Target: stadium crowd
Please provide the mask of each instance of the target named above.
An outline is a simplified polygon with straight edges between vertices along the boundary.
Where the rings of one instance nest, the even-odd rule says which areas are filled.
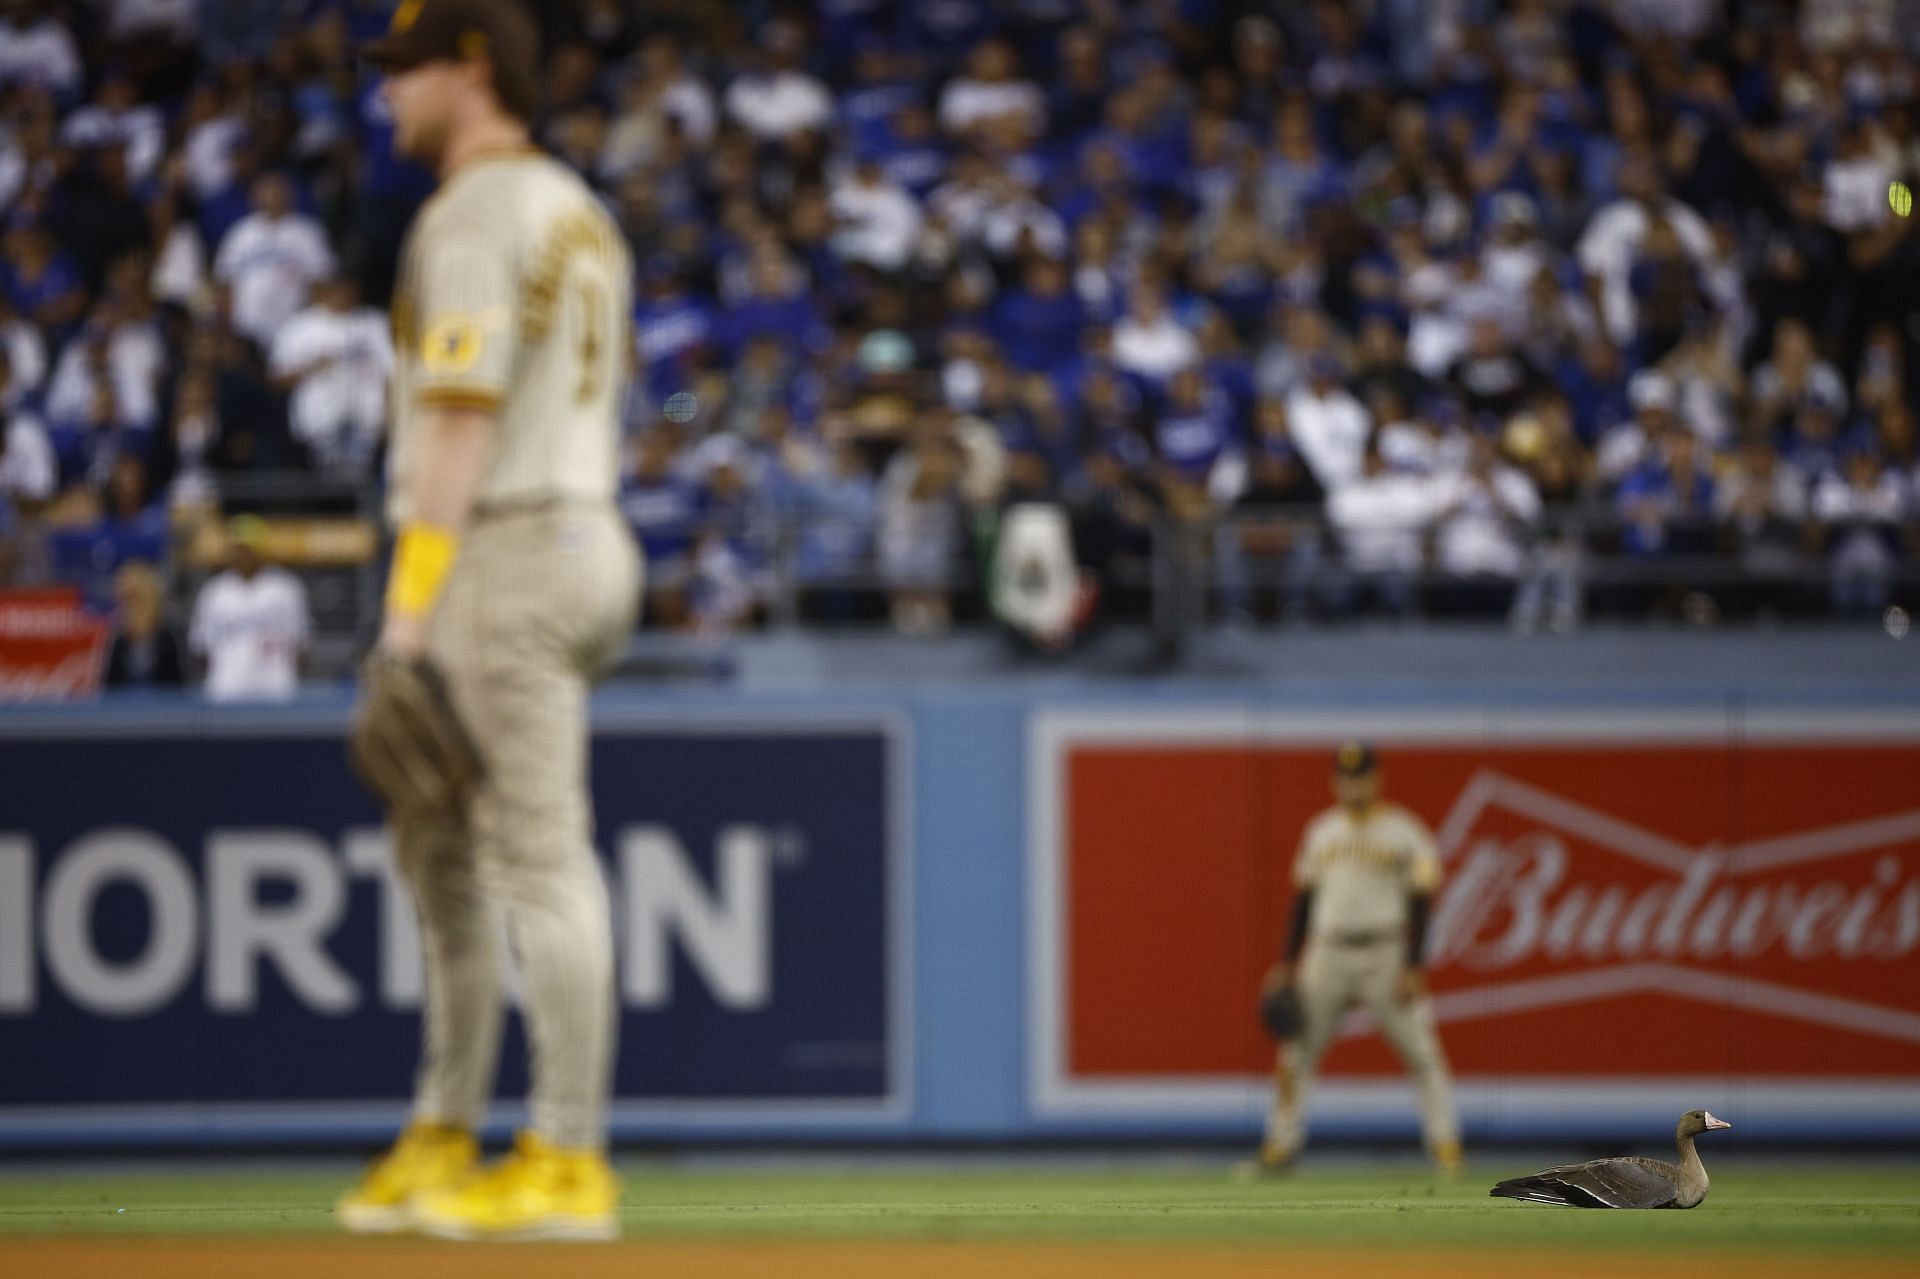
[[[1906,590],[1915,547],[1917,331],[1909,324],[1920,242],[1889,208],[1889,184],[1920,175],[1910,0],[979,0],[760,2],[577,0],[538,6],[548,42],[540,141],[596,183],[631,240],[638,275],[627,511],[650,553],[652,624],[722,630],[755,623],[784,579],[804,615],[934,629],[978,606],[996,515],[1027,502],[1068,513],[1081,612],[1140,612],[1156,538],[1184,528],[1218,614],[1241,618],[1433,611],[1569,625],[1579,612],[1872,613]],[[377,85],[353,50],[389,20],[380,0],[7,0],[0,8],[0,533],[0,582],[74,578],[101,600],[124,563],[160,565],[249,472],[377,480],[391,351],[382,310],[406,225],[431,183],[392,154]]]

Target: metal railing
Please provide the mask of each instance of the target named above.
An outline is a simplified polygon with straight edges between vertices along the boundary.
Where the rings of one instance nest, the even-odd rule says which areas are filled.
[[[1095,565],[1106,616],[1147,626],[1168,646],[1209,625],[1289,621],[1328,626],[1377,615],[1425,614],[1469,583],[1489,590],[1442,610],[1548,629],[1575,627],[1594,611],[1627,618],[1662,610],[1707,621],[1780,611],[1815,618],[1829,612],[1834,570],[1815,537],[1756,558],[1731,525],[1687,524],[1677,550],[1641,555],[1620,548],[1627,525],[1610,507],[1580,506],[1551,509],[1535,524],[1513,528],[1521,568],[1504,579],[1465,579],[1438,566],[1433,527],[1417,528],[1418,554],[1388,574],[1356,568],[1321,508],[1307,506],[1180,520],[1165,516],[1132,532],[1137,546]],[[889,599],[902,587],[873,521],[858,521],[845,541],[855,553],[822,557],[818,535],[837,517],[795,518],[758,508],[732,525],[693,524],[678,532],[690,542],[717,530],[754,600],[750,626],[781,631],[887,625]],[[344,670],[372,636],[379,615],[379,556],[358,563],[304,570],[317,623],[312,665],[321,672]],[[377,486],[270,474],[221,479],[219,499],[225,513],[350,517],[379,525]],[[919,581],[953,599],[956,626],[988,624],[993,512],[955,510],[938,573]],[[1912,607],[1920,598],[1920,558],[1893,544],[1869,596]],[[669,593],[698,594],[702,569],[690,560],[675,574],[655,564],[649,587],[657,606]],[[177,616],[184,620],[209,569],[180,562],[170,576]],[[852,604],[836,612],[816,607],[823,598]]]
[[[1764,543],[1744,539],[1736,524],[1700,519],[1671,522],[1667,546],[1634,550],[1624,536],[1637,527],[1606,506],[1570,506],[1549,510],[1535,523],[1511,526],[1516,571],[1476,576],[1450,572],[1440,564],[1435,547],[1438,527],[1426,522],[1397,530],[1418,540],[1418,554],[1388,570],[1355,567],[1321,509],[1303,507],[1185,521],[1162,520],[1155,530],[1153,624],[1162,633],[1179,634],[1234,616],[1237,592],[1282,592],[1307,605],[1312,620],[1332,621],[1386,611],[1338,601],[1343,589],[1390,580],[1409,602],[1406,612],[1425,613],[1429,601],[1472,586],[1507,587],[1522,605],[1530,593],[1546,592],[1566,601],[1565,621],[1576,625],[1592,611],[1630,620],[1678,604],[1696,621],[1723,620],[1731,615],[1818,617],[1833,614],[1836,572],[1830,547],[1853,530],[1796,524],[1788,537],[1775,525]],[[1880,567],[1864,575],[1888,604],[1920,600],[1920,563],[1908,545],[1916,531],[1909,526],[1875,530],[1887,552]],[[1235,552],[1238,533],[1278,528],[1287,551],[1277,554]],[[1459,610],[1485,617],[1509,614],[1483,605]]]

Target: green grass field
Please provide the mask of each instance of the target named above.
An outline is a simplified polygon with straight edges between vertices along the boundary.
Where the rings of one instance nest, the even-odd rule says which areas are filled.
[[[1422,1170],[1305,1169],[1283,1180],[1236,1182],[1221,1167],[1159,1166],[1104,1171],[1036,1169],[1028,1165],[953,1171],[879,1161],[874,1172],[715,1169],[628,1165],[623,1216],[628,1239],[798,1239],[1284,1245],[1581,1249],[1664,1247],[1920,1258],[1920,1164],[1855,1168],[1819,1162],[1717,1169],[1709,1202],[1692,1212],[1616,1213],[1560,1210],[1489,1199],[1485,1189],[1496,1177],[1528,1168],[1481,1163],[1458,1181],[1440,1181]],[[334,1233],[330,1204],[346,1179],[339,1173],[226,1172],[171,1175],[57,1172],[0,1175],[0,1231],[12,1235],[303,1237]]]

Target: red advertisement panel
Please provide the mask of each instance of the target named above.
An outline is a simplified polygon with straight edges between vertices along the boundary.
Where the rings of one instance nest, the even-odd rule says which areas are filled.
[[[1546,1083],[1576,1077],[1778,1078],[1920,1076],[1920,740],[1731,740],[1723,733],[1704,741],[1619,738],[1489,745],[1483,740],[1380,741],[1388,794],[1435,829],[1447,872],[1432,915],[1429,974],[1442,1035],[1458,1076]],[[1202,1080],[1262,1073],[1272,1056],[1253,1013],[1259,976],[1276,955],[1291,894],[1290,868],[1303,827],[1329,803],[1330,743],[1206,741],[1188,735],[1178,742],[1063,740],[1053,761],[1057,828],[1059,1073],[1063,1082]],[[1399,1073],[1391,1052],[1356,1019],[1326,1060],[1329,1075],[1361,1078]]]
[[[49,590],[0,592],[0,703],[75,699],[93,696],[100,690],[108,637],[107,623],[83,610],[77,590],[55,589]]]

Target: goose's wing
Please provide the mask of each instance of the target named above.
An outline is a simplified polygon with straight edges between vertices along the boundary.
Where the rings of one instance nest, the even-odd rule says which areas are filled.
[[[1608,1206],[1582,1190],[1568,1186],[1553,1179],[1550,1171],[1539,1174],[1503,1180],[1489,1190],[1490,1197],[1505,1197],[1528,1202],[1570,1207],[1597,1208]]]
[[[1632,1158],[1611,1158],[1550,1170],[1550,1174],[1560,1183],[1582,1190],[1612,1208],[1659,1208],[1669,1204],[1678,1196],[1678,1185],[1671,1169],[1654,1161]]]
[[[1660,1208],[1672,1203],[1679,1192],[1671,1173],[1653,1161],[1628,1158],[1615,1158],[1550,1168],[1530,1176],[1500,1182],[1490,1191],[1490,1195],[1565,1206],[1597,1208]]]

